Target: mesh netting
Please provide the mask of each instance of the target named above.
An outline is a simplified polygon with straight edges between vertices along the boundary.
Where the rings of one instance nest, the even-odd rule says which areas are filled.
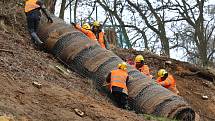
[[[195,113],[191,107],[185,106],[184,107],[176,108],[178,109],[173,112],[175,113],[173,113],[168,117],[175,119],[183,121],[194,121],[195,119]]]
[[[44,40],[42,41],[46,43],[46,42],[49,37],[49,35],[53,30],[54,32],[55,28],[62,27],[62,23],[54,23],[52,24],[47,24],[45,28],[42,27],[45,25],[40,25],[39,29],[38,34],[39,35],[41,40]],[[44,29],[41,29],[42,28]]]
[[[63,62],[71,69],[75,71],[81,75],[91,78],[94,82],[98,89],[101,88],[105,81],[107,76],[110,72],[112,70],[116,68],[118,64],[123,61],[117,56],[110,51],[101,48],[97,42],[94,42],[88,39],[84,34],[74,30],[71,26],[71,28],[65,29],[67,25],[63,23],[60,23],[60,20],[56,20],[59,22],[55,25],[48,25],[44,24],[40,30],[41,36],[44,36],[43,39],[47,40],[49,36],[44,34],[49,34],[55,31],[59,31],[59,37],[52,50],[52,53],[59,59]],[[135,111],[139,112],[152,113],[156,115],[170,117],[183,117],[187,115],[185,109],[193,110],[189,106],[186,101],[185,101],[168,90],[156,84],[155,85],[155,81],[148,78],[132,67],[128,65],[129,80],[128,84],[129,96],[129,101],[130,105]],[[69,34],[63,34],[64,29]],[[191,117],[194,115],[190,112]],[[71,29],[71,32],[68,31]]]
[[[72,26],[61,26],[57,28],[55,28],[55,30],[50,33],[49,32],[49,37],[46,42],[45,45],[46,43],[47,49],[51,51],[55,45],[55,44],[59,39],[60,38],[68,34],[69,33],[74,33],[77,31],[71,31],[74,30],[70,27]]]
[[[51,51],[55,56],[59,56],[60,54],[60,53],[65,45],[65,43],[68,43],[72,41],[71,36],[72,38],[71,34],[73,33],[68,33],[68,34],[63,36],[59,38],[57,42],[56,42],[54,46],[51,50]]]
[[[82,51],[91,47],[91,46],[95,46],[98,44],[96,43],[95,43],[89,40],[83,41],[78,38],[76,39],[72,39],[72,43],[68,44],[70,45],[65,45],[65,46],[62,51],[60,57],[60,58],[67,62],[68,62],[76,57],[76,55],[78,55]]]
[[[123,61],[117,57],[111,57],[111,58],[99,66],[96,72],[95,73],[96,77],[95,78],[97,82],[97,87],[99,88],[103,85],[105,80],[106,80],[107,75],[112,71],[110,70],[116,69],[116,68],[118,64],[119,63]]]
[[[163,102],[156,106],[155,111],[154,109],[154,113],[153,111],[152,114],[160,116],[163,116],[173,118],[179,119],[185,121],[190,121],[194,120],[195,116],[195,113],[182,97],[176,96],[171,96],[171,97],[163,101]]]
[[[86,56],[88,52],[89,52],[95,49],[96,48],[98,48],[98,45],[93,45],[95,46],[91,46],[88,48],[83,49],[80,53],[76,54],[78,55],[72,59],[68,59],[68,63],[67,63],[70,67],[75,68],[75,70],[79,73],[84,76],[86,76],[90,78],[93,78],[94,74],[91,74],[93,73],[89,71],[83,66],[81,66],[85,63],[86,59],[87,58],[90,56]]]

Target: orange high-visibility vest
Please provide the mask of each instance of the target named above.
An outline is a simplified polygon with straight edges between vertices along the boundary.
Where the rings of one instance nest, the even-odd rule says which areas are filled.
[[[76,28],[82,32],[90,39],[94,41],[97,41],[97,39],[94,33],[90,30],[83,29],[83,28],[78,25],[76,25]]]
[[[100,45],[102,48],[107,48],[105,47],[104,38],[104,32],[100,32],[98,37],[98,41]]]
[[[158,84],[159,84],[164,87],[172,91],[177,94],[178,93],[179,93],[177,88],[176,87],[176,82],[172,75],[169,74],[167,78],[163,81],[162,82],[161,77],[157,78],[157,80],[156,80]]]
[[[151,78],[153,77],[150,73],[148,65],[143,65],[142,67],[138,69],[140,72],[147,76]]]
[[[28,0],[27,2],[26,0],[25,7],[25,12],[28,12],[35,9],[40,7],[37,3],[36,5],[37,0]]]
[[[110,88],[111,92],[112,90],[112,86],[120,87],[121,88],[125,89],[126,93],[128,89],[127,88],[126,84],[126,80],[128,76],[128,75],[127,71],[119,69],[118,69],[116,70],[111,71],[111,75]]]

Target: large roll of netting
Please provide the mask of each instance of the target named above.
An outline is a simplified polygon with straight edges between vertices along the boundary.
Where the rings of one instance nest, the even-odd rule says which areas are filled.
[[[88,39],[86,35],[77,30],[71,25],[66,24],[63,20],[54,17],[54,23],[51,24],[43,21],[39,28],[38,34],[41,39],[46,45],[47,49],[57,58],[65,64],[71,69],[75,71],[81,75],[91,78],[98,89],[100,89],[105,82],[107,76],[111,70],[116,69],[117,65],[123,61],[112,52],[108,50],[101,48],[97,42]],[[137,112],[150,114],[183,120],[188,121],[193,121],[195,117],[195,113],[186,101],[181,97],[176,95],[170,91],[156,84],[155,81],[148,78],[137,70],[130,66],[128,66],[129,79],[128,83],[129,97],[129,102],[133,109]]]

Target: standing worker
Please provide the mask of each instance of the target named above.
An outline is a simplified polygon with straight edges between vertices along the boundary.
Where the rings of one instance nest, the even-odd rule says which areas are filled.
[[[90,26],[88,23],[84,23],[82,26],[82,27],[78,24],[73,23],[74,27],[86,35],[90,40],[97,41],[95,34],[91,31],[91,27]]]
[[[39,23],[41,16],[40,10],[44,11],[43,12],[46,16],[48,20],[48,22],[53,23],[53,21],[49,14],[48,13],[46,9],[46,8],[41,0],[26,0],[25,2],[25,6],[24,10],[27,18],[27,24],[28,30],[31,36],[33,43],[34,43],[38,46],[40,47],[44,44],[43,43],[37,35],[36,32],[37,34],[37,28],[38,30]]]
[[[179,94],[179,92],[177,88],[176,87],[176,81],[171,74],[167,74],[169,73],[164,69],[160,69],[157,74],[158,77],[156,81],[158,84],[170,90],[176,94]]]
[[[118,69],[114,70],[112,70],[108,76],[106,81],[107,81],[108,84],[109,82],[109,88],[112,95],[116,102],[119,107],[125,109],[129,109],[128,104],[128,94],[127,83],[129,78],[127,70],[127,64],[125,62],[121,62],[123,63],[118,64]]]
[[[142,55],[137,55],[135,58],[135,68],[148,77],[152,79],[153,77],[150,73],[148,65],[147,65],[144,63],[144,59]]]
[[[92,32],[94,33],[96,37],[98,42],[102,48],[106,48],[106,44],[108,44],[104,42],[106,42],[104,38],[104,32],[102,32],[102,28],[100,27],[102,27],[100,23],[98,21],[94,21],[93,24],[92,28]]]

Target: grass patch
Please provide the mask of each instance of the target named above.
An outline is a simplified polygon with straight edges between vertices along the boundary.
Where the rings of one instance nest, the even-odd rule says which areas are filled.
[[[146,118],[145,119],[153,121],[178,121],[174,119],[169,119],[167,118],[154,116],[146,114],[144,114],[142,115]]]

